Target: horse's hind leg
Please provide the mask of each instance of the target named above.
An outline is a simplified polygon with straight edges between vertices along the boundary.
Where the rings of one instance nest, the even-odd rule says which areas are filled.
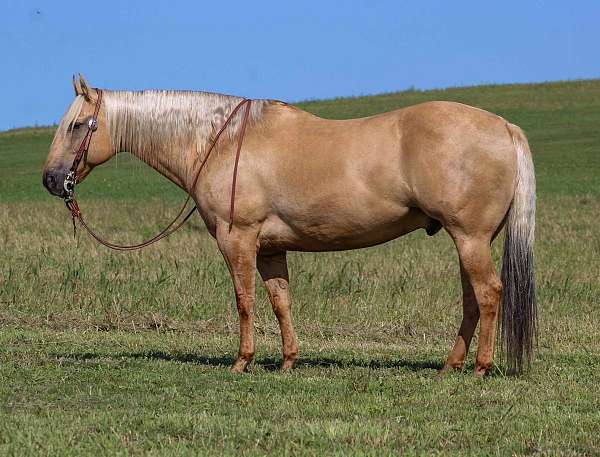
[[[490,237],[485,236],[481,237],[454,237],[459,254],[465,300],[463,321],[457,342],[449,357],[445,367],[461,365],[467,352],[470,339],[477,324],[475,305],[476,304],[480,320],[480,329],[475,371],[476,376],[482,376],[492,368],[496,334],[497,323],[502,286],[494,265],[491,254]]]
[[[472,338],[479,320],[479,309],[473,288],[465,271],[461,264],[460,271],[463,294],[463,317],[455,344],[442,370],[443,373],[454,369],[462,369],[467,355]]]
[[[259,255],[257,259],[257,267],[266,286],[273,310],[278,320],[281,332],[283,355],[282,371],[293,368],[298,358],[298,345],[296,335],[292,324],[291,305],[289,294],[289,281],[286,254],[286,252],[276,254],[267,256]]]

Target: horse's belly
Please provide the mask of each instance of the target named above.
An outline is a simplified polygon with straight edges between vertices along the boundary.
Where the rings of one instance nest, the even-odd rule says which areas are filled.
[[[423,212],[416,208],[405,208],[398,208],[392,213],[378,212],[367,208],[359,213],[349,214],[342,212],[334,212],[318,214],[308,214],[304,213],[291,217],[274,216],[267,219],[263,225],[260,235],[260,244],[262,250],[331,251],[363,248],[386,242],[420,228],[426,228],[430,220]]]

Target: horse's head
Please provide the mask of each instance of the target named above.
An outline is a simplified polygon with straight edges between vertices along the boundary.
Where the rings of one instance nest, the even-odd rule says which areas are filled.
[[[74,162],[77,152],[87,139],[86,135],[93,129],[87,150],[82,156],[75,172],[77,182],[81,182],[94,167],[110,159],[115,153],[115,149],[111,144],[104,103],[99,103],[99,91],[90,87],[84,77],[80,74],[79,79],[73,78],[76,97],[63,117],[55,134],[43,172],[43,184],[51,194],[61,197],[66,197],[65,180]],[[97,113],[96,126],[93,121],[95,111]]]

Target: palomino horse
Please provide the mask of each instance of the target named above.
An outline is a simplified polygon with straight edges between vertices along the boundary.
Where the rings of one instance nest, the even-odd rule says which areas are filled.
[[[255,355],[254,318],[256,269],[262,276],[281,330],[284,369],[292,368],[298,357],[298,344],[292,323],[286,251],[323,251],[357,249],[383,243],[421,228],[433,235],[442,227],[450,234],[458,251],[463,292],[463,317],[458,336],[442,371],[463,367],[478,320],[481,326],[474,373],[480,377],[492,368],[498,320],[509,371],[518,373],[528,366],[532,356],[536,327],[536,313],[533,256],[535,212],[535,179],[529,143],[520,128],[489,112],[453,102],[430,102],[366,118],[346,120],[325,120],[283,102],[267,100],[252,101],[239,164],[235,213],[229,226],[232,173],[243,114],[236,112],[197,180],[193,178],[212,138],[240,102],[241,98],[201,92],[161,91],[102,91],[103,98],[81,77],[74,81],[76,98],[58,126],[44,170],[44,184],[52,194],[65,197],[64,183],[77,146],[84,141],[85,127],[97,108],[97,130],[76,172],[79,182],[95,167],[122,151],[130,152],[167,177],[191,195],[211,235],[215,237],[232,277],[239,314],[240,336],[239,355],[231,370],[243,372]],[[491,256],[491,242],[505,224],[506,229],[501,282]]]

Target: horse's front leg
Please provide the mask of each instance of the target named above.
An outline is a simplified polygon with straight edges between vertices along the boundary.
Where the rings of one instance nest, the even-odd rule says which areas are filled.
[[[292,321],[290,297],[289,296],[289,281],[286,254],[287,253],[284,252],[266,256],[264,255],[258,255],[258,269],[267,289],[273,310],[278,320],[281,333],[283,353],[283,359],[282,370],[287,370],[293,368],[298,358],[298,344]]]
[[[239,315],[240,335],[240,341],[238,357],[231,369],[234,372],[244,372],[254,357],[255,351],[254,323],[255,309],[255,289],[257,242],[258,229],[252,228],[243,228],[233,227],[231,231],[225,222],[217,228],[217,242],[220,250],[224,257],[232,277],[235,290],[237,307]]]

